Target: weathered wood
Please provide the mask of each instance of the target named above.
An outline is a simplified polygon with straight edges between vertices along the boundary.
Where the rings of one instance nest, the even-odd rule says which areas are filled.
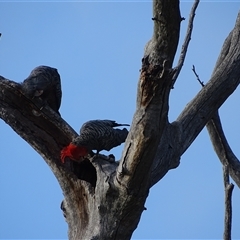
[[[177,167],[179,165],[181,156],[196,138],[206,124],[214,115],[216,111],[231,94],[232,94],[239,84],[240,80],[240,47],[239,43],[240,35],[240,13],[238,15],[235,26],[226,39],[224,43],[212,75],[208,82],[195,97],[185,108],[175,122],[166,125],[165,131],[162,138],[161,138],[152,168],[151,179],[151,186],[156,183],[167,173],[169,169]],[[228,157],[234,163],[229,167],[230,174],[238,185],[240,181],[239,166],[238,160],[231,151],[227,148]],[[211,131],[216,150],[222,162],[225,155],[221,153],[226,149],[226,144],[224,147],[218,144],[221,140],[216,130],[216,126],[213,126]],[[207,125],[207,127],[213,124],[212,119]]]
[[[177,120],[181,126],[182,130],[182,145],[183,143],[182,153],[186,150],[218,108],[222,105],[227,98],[232,94],[239,84],[240,80],[240,47],[239,43],[240,33],[240,14],[238,14],[237,20],[234,28],[232,32],[232,37],[227,41],[230,41],[230,46],[225,43],[224,45],[227,49],[223,48],[220,54],[221,62],[219,67],[215,68],[210,80],[208,82],[186,107],[179,116]],[[226,56],[222,60],[222,55]]]
[[[69,227],[69,239],[130,239],[133,232],[139,222],[150,187],[160,180],[169,170],[178,166],[181,156],[191,144],[215,112],[239,84],[240,68],[240,50],[238,45],[239,33],[239,16],[236,25],[229,38],[230,42],[221,57],[221,62],[209,82],[186,107],[175,122],[168,123],[169,96],[175,71],[172,66],[178,43],[181,19],[178,0],[154,0],[153,16],[154,30],[153,36],[147,45],[144,54],[138,87],[137,98],[137,107],[123,153],[122,157],[119,162],[111,163],[100,156],[96,159],[86,159],[80,163],[67,160],[63,165],[60,160],[60,152],[77,134],[60,116],[38,99],[33,100],[29,99],[22,94],[17,83],[0,77],[0,117],[8,124],[42,156],[54,173],[63,191],[64,197],[62,208]]]
[[[228,166],[228,170],[230,175],[235,182],[238,186],[240,189],[240,162],[239,160],[233,152],[230,146],[229,145],[224,133],[222,127],[220,119],[218,112],[216,112],[212,118],[207,124],[206,126],[212,143],[215,151],[217,155],[223,166]]]

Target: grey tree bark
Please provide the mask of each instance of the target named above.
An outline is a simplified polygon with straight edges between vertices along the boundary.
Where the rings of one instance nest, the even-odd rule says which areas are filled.
[[[180,13],[178,0],[153,0],[153,22],[154,26],[152,39],[147,44],[142,61],[142,65],[138,85],[136,110],[120,161],[114,163],[110,163],[101,158],[90,161],[86,161],[79,163],[71,161],[62,164],[60,160],[60,152],[77,134],[63,119],[47,106],[41,109],[41,100],[32,101],[22,94],[17,83],[0,77],[0,117],[8,124],[42,156],[55,175],[63,191],[65,198],[61,206],[69,227],[69,239],[130,239],[139,222],[149,190],[156,183],[171,169],[175,168],[179,165],[181,156],[191,144],[207,123],[211,124],[212,118],[218,109],[237,87],[240,81],[240,47],[239,43],[240,31],[240,14],[237,18],[236,24],[225,41],[215,68],[209,81],[183,110],[175,122],[168,123],[169,93],[184,62],[180,60],[177,67],[172,66],[179,40],[180,24],[182,20]],[[229,168],[230,174],[236,182],[240,183],[239,162],[234,156],[232,160],[233,166]],[[217,141],[214,145],[216,149],[222,149]],[[40,116],[33,115],[33,110],[38,111]]]

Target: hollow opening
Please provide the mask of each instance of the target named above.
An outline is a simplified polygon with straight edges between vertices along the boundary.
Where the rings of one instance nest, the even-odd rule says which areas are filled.
[[[79,162],[72,161],[72,170],[75,175],[80,179],[89,182],[94,188],[96,187],[97,175],[96,170],[92,164],[88,159],[84,159],[83,161]]]

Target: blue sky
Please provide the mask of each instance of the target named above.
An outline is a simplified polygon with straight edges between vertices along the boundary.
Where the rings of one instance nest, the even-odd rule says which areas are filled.
[[[86,1],[60,2],[0,1],[0,31],[2,35],[0,42],[0,75],[18,82],[23,81],[34,67],[41,65],[48,65],[57,68],[61,76],[63,95],[60,111],[63,118],[77,131],[84,122],[91,119],[113,119],[119,122],[131,123],[136,104],[136,89],[144,46],[151,37],[153,25],[152,20],[152,1],[106,1],[100,2]],[[137,239],[221,239],[223,234],[224,194],[221,165],[212,148],[206,129],[205,128],[182,157],[180,167],[171,171],[151,189],[146,205],[147,210],[143,212],[141,220],[132,238]],[[0,146],[0,239],[67,239],[67,226],[60,209],[60,204],[63,198],[62,192],[54,176],[42,158],[4,122],[0,120],[0,129],[2,140]],[[191,70],[193,63],[202,81],[207,82],[210,76],[224,40],[234,25],[240,5],[240,1],[202,1],[197,10],[192,38],[184,67],[170,96],[170,110],[169,117],[172,122],[201,88]],[[239,127],[240,114],[238,110],[240,98],[240,93],[237,89],[220,110],[224,130],[236,155],[240,157],[239,140],[240,125]],[[236,185],[233,194],[233,222],[232,237],[240,240],[240,194]],[[181,1],[181,15],[187,19],[182,22],[180,47],[184,37],[192,1]],[[120,158],[123,145],[111,151],[116,157]]]

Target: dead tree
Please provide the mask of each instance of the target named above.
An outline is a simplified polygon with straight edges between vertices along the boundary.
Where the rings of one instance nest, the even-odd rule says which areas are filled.
[[[80,163],[70,161],[63,165],[60,160],[60,152],[77,134],[61,117],[48,107],[41,108],[42,104],[40,99],[33,101],[24,96],[19,90],[18,84],[2,77],[0,79],[0,117],[8,124],[42,156],[49,166],[56,177],[63,191],[65,199],[61,205],[69,227],[69,239],[130,239],[139,222],[149,190],[152,186],[162,179],[169,170],[178,167],[181,155],[185,152],[207,123],[210,130],[214,146],[222,162],[227,160],[220,157],[227,154],[231,157],[227,164],[231,176],[240,188],[240,165],[238,160],[231,151],[226,141],[218,141],[222,135],[217,134],[219,130],[213,117],[219,108],[237,87],[240,81],[240,14],[238,15],[235,26],[225,41],[215,68],[211,77],[207,83],[185,108],[174,122],[168,122],[169,94],[178,76],[183,64],[191,34],[193,20],[198,1],[195,2],[191,13],[187,35],[184,43],[178,65],[173,67],[173,62],[178,45],[181,19],[178,0],[153,0],[153,22],[154,26],[152,39],[147,43],[142,61],[142,65],[138,85],[136,110],[120,161],[114,163],[110,163],[100,158],[93,162],[87,161]],[[41,114],[33,114],[33,110]]]

